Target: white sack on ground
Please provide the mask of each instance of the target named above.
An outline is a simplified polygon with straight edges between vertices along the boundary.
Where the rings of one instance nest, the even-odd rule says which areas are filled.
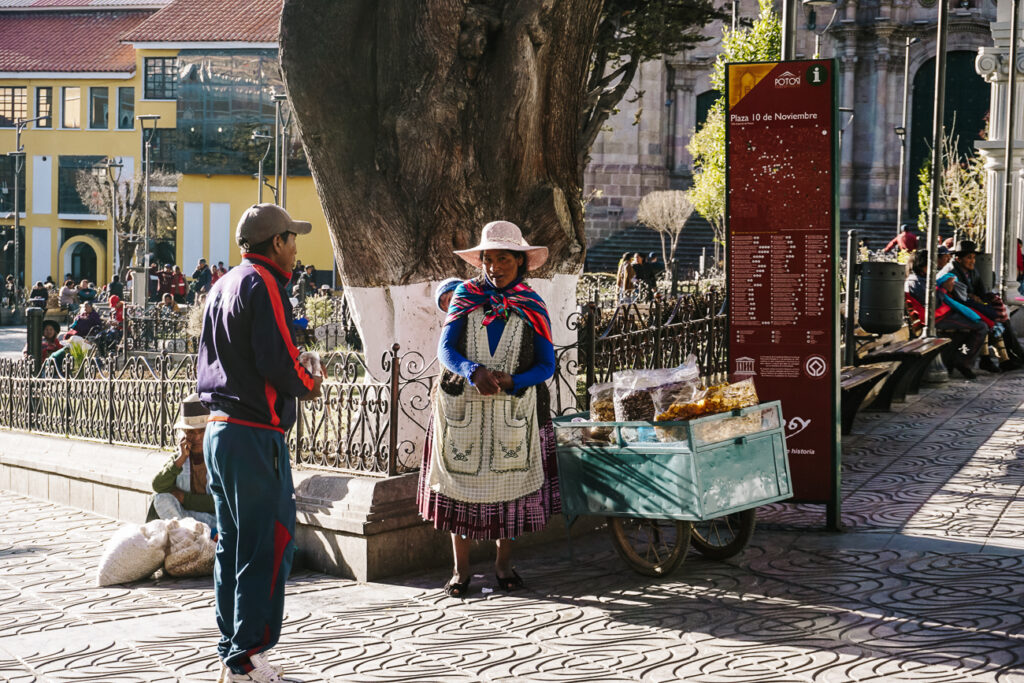
[[[169,547],[164,563],[164,569],[168,574],[179,577],[211,575],[213,571],[216,543],[210,537],[209,525],[191,518],[168,520],[167,527]]]
[[[100,587],[135,581],[148,577],[163,565],[166,553],[168,537],[165,520],[155,520],[142,526],[134,525],[127,525],[118,530],[108,542],[98,568],[97,583]]]

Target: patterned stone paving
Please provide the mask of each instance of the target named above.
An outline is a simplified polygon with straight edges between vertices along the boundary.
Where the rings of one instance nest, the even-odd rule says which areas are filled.
[[[479,591],[495,584],[490,574],[475,579],[475,590],[465,603],[449,599],[437,588],[446,578],[443,571],[383,584],[361,584],[308,572],[291,577],[286,620],[278,655],[292,681],[697,681],[704,683],[752,681],[835,681],[1024,682],[1024,372],[929,388],[889,413],[865,413],[844,443],[844,534],[818,532],[824,516],[817,506],[776,505],[760,510],[761,522],[750,547],[729,562],[711,562],[694,555],[669,579],[651,580],[632,574],[617,558],[603,533],[575,542],[572,562],[561,545],[527,551],[516,565],[531,589],[511,595]],[[211,681],[216,678],[215,633],[209,580],[158,580],[111,588],[93,587],[96,560],[116,521],[0,491],[0,681]]]

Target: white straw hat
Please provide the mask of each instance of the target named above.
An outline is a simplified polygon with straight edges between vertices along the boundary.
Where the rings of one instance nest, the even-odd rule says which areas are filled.
[[[545,263],[548,257],[548,248],[541,246],[531,246],[524,239],[518,226],[508,221],[494,221],[485,225],[482,232],[480,244],[472,248],[463,250],[457,250],[453,252],[474,267],[482,267],[481,253],[486,250],[507,250],[525,253],[527,270],[535,270]]]

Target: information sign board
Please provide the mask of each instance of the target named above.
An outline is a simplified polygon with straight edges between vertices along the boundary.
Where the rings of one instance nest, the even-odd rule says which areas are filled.
[[[781,400],[796,500],[829,504],[829,526],[838,524],[839,496],[839,368],[836,275],[838,271],[837,236],[835,107],[837,66],[833,59],[766,63],[736,63],[727,65],[726,133],[727,243],[730,375],[733,381],[753,377],[761,401]]]

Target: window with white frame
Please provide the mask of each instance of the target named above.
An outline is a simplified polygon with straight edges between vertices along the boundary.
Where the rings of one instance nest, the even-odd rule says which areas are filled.
[[[69,129],[76,129],[81,127],[81,88],[68,86],[62,88],[62,128]]]
[[[27,101],[26,86],[0,86],[0,127],[14,128],[18,119],[27,119]]]
[[[109,125],[109,89],[106,87],[89,87],[89,127],[92,129],[107,129]]]

